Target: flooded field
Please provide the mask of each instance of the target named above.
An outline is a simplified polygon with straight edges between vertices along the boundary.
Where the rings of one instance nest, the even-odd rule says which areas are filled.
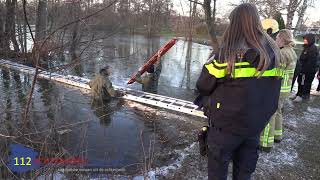
[[[74,88],[41,79],[36,84],[31,111],[31,124],[27,132],[36,134],[37,138],[48,140],[47,150],[42,150],[41,146],[28,144],[38,150],[51,151],[51,156],[55,153],[64,153],[64,156],[79,156],[87,158],[90,166],[103,166],[115,168],[126,167],[126,174],[142,174],[142,170],[146,170],[145,165],[149,163],[148,168],[168,164],[166,160],[153,159],[155,155],[165,149],[169,151],[176,142],[172,139],[177,139],[179,132],[167,133],[175,123],[179,119],[192,121],[193,117],[187,117],[183,115],[177,115],[157,110],[131,102],[120,100],[114,100],[106,106],[93,104],[90,96]],[[116,85],[125,86],[131,75],[136,72],[141,65],[169,39],[163,38],[146,39],[142,36],[126,37],[119,36],[98,43],[96,47],[89,48],[83,56],[84,61],[77,70],[71,69],[61,72],[91,78],[105,65],[112,67],[111,81]],[[203,64],[211,50],[206,46],[179,41],[162,59],[163,70],[159,81],[159,94],[190,100],[195,98],[194,89],[196,78],[195,74],[199,74]],[[16,131],[22,124],[23,114],[32,79],[27,75],[6,69],[1,69],[0,79],[1,109],[1,119],[4,125],[1,129],[1,133],[17,137]],[[128,88],[141,89],[141,85],[134,84]],[[17,139],[10,139],[4,144],[8,145]],[[8,150],[8,146],[3,146],[4,149]],[[48,139],[44,138],[48,134]]]
[[[150,179],[207,179],[206,159],[199,155],[196,140],[196,133],[201,126],[207,124],[204,119],[145,106],[137,103],[117,99],[105,106],[93,104],[91,98],[88,94],[71,87],[45,80],[38,80],[34,94],[30,116],[30,125],[23,129],[23,114],[32,79],[28,76],[11,70],[0,68],[0,133],[9,137],[0,137],[2,157],[0,179],[8,179],[18,175],[13,175],[6,170],[5,163],[10,151],[9,144],[20,143],[34,149],[44,157],[72,157],[79,156],[88,160],[88,166],[95,167],[101,166],[126,170],[115,174],[111,173],[101,174],[101,178],[126,179],[142,179],[146,176]],[[310,102],[295,104],[289,101],[285,105],[285,133],[284,140],[281,144],[277,144],[270,154],[261,153],[254,179],[317,179],[320,175],[320,157],[318,152],[319,147],[320,131],[320,98],[313,96]],[[75,69],[68,69],[59,73],[76,75],[91,78],[105,65],[112,67],[111,79],[113,84],[140,90],[141,84],[125,85],[131,76],[158,48],[170,39],[164,38],[158,38],[148,39],[143,36],[125,36],[119,35],[100,41],[86,50],[81,57],[84,61]],[[195,84],[202,67],[210,53],[210,47],[180,40],[162,59],[162,71],[160,76],[158,93],[164,95],[192,101],[195,97]],[[66,173],[56,167],[49,171],[40,170],[34,174],[23,174],[23,178],[37,177],[41,179],[97,179],[94,175],[86,174]],[[30,134],[23,139],[20,133]],[[52,62],[56,65],[63,62]]]

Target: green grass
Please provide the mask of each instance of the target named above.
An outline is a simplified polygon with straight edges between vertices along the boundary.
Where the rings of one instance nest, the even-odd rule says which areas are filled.
[[[176,33],[170,30],[164,30],[159,33],[161,36],[170,37],[176,36]]]

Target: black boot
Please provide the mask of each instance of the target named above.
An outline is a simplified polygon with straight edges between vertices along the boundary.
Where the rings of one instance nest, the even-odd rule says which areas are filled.
[[[276,143],[280,143],[282,140],[275,139],[274,142]]]
[[[259,150],[264,152],[269,153],[271,152],[272,147],[267,147],[259,146]]]

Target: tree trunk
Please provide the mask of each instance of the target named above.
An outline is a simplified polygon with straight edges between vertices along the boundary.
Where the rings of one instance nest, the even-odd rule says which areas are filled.
[[[77,56],[76,51],[79,39],[78,35],[79,33],[79,22],[76,22],[73,27],[72,33],[72,37],[71,42],[70,52],[72,56],[72,61],[77,59]]]
[[[27,24],[25,20],[22,22],[24,22],[23,27],[23,32],[24,46],[24,50],[27,54]]]
[[[11,5],[10,11],[11,11],[10,13],[12,17],[10,17],[11,21],[11,22],[10,26],[11,24],[10,38],[13,44],[14,50],[15,52],[19,52],[20,51],[19,49],[19,45],[16,39],[16,11],[17,0],[12,0]]]
[[[151,37],[152,33],[152,0],[149,0],[148,5],[149,5],[148,20],[148,26],[147,24],[148,28],[147,26],[148,30],[147,28],[148,33],[148,37]]]
[[[287,14],[287,20],[286,27],[287,29],[291,29],[292,27],[292,23],[295,11],[289,11]]]
[[[6,13],[5,26],[3,42],[5,52],[6,51],[10,51],[10,40],[9,36],[10,32],[10,19],[11,21],[10,16],[11,18],[10,12],[11,0],[6,0],[6,4],[5,2],[6,8]]]
[[[78,20],[73,26],[71,30],[72,30],[71,44],[70,49],[71,57],[71,61],[75,63],[75,67],[74,68],[76,75],[80,76],[81,78],[83,75],[83,68],[80,59],[79,54],[78,56],[77,51],[81,37],[79,33],[80,31],[80,23]],[[77,10],[80,9],[80,2],[79,2],[76,4],[71,5],[70,10],[71,8],[71,13],[72,19],[76,19],[80,17],[80,15]]]
[[[17,2],[17,0],[6,0],[6,14],[5,27],[3,41],[4,39],[3,49],[8,52],[10,51],[10,40],[13,44],[13,45],[15,52],[19,52],[19,46],[16,40],[15,33],[15,9]]]
[[[208,33],[210,37],[214,53],[219,51],[219,43],[216,36],[215,22],[216,10],[216,0],[214,0],[214,5],[212,13],[211,10],[211,0],[204,0],[203,6],[205,14],[205,21],[207,25]]]
[[[21,19],[19,17],[17,20],[17,26],[18,24],[17,30],[18,34],[18,38],[20,45],[20,46],[22,53],[25,53],[24,43],[23,36],[23,31],[21,23]]]
[[[36,31],[35,38],[37,42],[40,41],[45,38],[46,34],[47,20],[48,11],[47,13],[47,0],[39,0],[37,11],[36,24]]]
[[[293,33],[296,37],[297,30],[299,30],[300,31],[302,24],[304,20],[304,16],[308,6],[308,0],[304,0],[302,5],[297,12],[298,14],[298,20],[295,28]]]
[[[303,0],[289,0],[289,4],[287,8],[287,18],[286,27],[287,29],[291,29],[292,27],[292,23],[294,16],[294,15],[302,1]]]
[[[3,18],[4,16],[5,15],[1,12],[4,12],[4,8],[1,2],[0,5],[0,50],[4,50],[5,48],[5,44],[4,39],[5,37],[4,32],[5,34],[4,27],[5,23]]]

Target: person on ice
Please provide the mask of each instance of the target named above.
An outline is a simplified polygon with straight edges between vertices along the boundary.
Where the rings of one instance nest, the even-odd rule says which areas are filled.
[[[220,50],[211,60],[205,64],[197,81],[196,85],[200,95],[204,97],[209,96],[203,108],[209,119],[209,129],[207,137],[208,151],[208,180],[227,180],[229,162],[233,161],[233,179],[249,180],[255,170],[258,157],[259,138],[262,131],[272,116],[277,110],[281,84],[280,51],[275,42],[263,29],[256,6],[249,3],[243,3],[235,8],[229,16],[230,22],[223,36]]]
[[[94,102],[106,102],[110,100],[114,97],[119,97],[124,95],[124,93],[117,91],[114,89],[110,80],[109,77],[111,74],[111,70],[109,66],[105,66],[107,67],[101,69],[98,75],[95,76],[89,83]]]
[[[161,73],[162,67],[161,61],[159,59],[155,64],[150,66],[147,70],[147,74],[146,74],[142,76],[140,72],[137,73],[136,78],[136,82],[142,84],[142,90],[145,92],[153,93],[157,93],[158,87],[158,81]]]
[[[317,48],[315,44],[315,35],[313,34],[308,34],[304,36],[304,48],[300,56],[299,60],[298,85],[298,91],[296,95],[290,97],[293,101],[294,102],[301,102],[304,98],[304,100],[308,100],[310,97],[310,93],[313,80],[318,69],[317,66],[317,60],[319,53]]]
[[[290,94],[291,84],[295,67],[296,66],[297,56],[293,48],[295,44],[294,43],[293,36],[290,30],[284,29],[280,30],[276,38],[276,43],[280,49],[281,59],[284,70],[280,95],[277,112],[271,117],[270,121],[262,132],[260,138],[260,149],[266,152],[270,152],[274,142],[281,142],[283,134],[282,125],[283,120],[282,113],[282,108],[285,100]]]

